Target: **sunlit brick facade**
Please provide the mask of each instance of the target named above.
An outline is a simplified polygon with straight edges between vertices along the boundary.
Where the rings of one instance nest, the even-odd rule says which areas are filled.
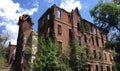
[[[72,38],[75,37],[77,39],[80,46],[83,45],[90,49],[92,52],[92,58],[88,59],[89,69],[89,71],[114,71],[113,68],[113,58],[110,50],[105,50],[103,47],[104,44],[107,40],[108,42],[108,35],[106,34],[102,34],[99,28],[90,22],[84,19],[82,19],[78,9],[73,10],[70,12],[65,11],[65,10],[60,8],[55,5],[54,5],[50,7],[40,18],[38,22],[38,36],[43,35],[47,36],[51,35],[55,37],[55,38],[62,46],[62,52],[67,56],[69,56],[69,51],[68,47],[71,42]],[[84,26],[84,31],[83,28],[81,32],[81,30]]]

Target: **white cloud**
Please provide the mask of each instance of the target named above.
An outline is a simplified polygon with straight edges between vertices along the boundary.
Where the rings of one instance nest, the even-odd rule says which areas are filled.
[[[19,16],[25,13],[29,13],[27,14],[32,15],[36,12],[37,12],[38,8],[38,2],[36,2],[32,5],[35,7],[28,9],[20,7],[20,3],[16,3],[12,1],[14,0],[0,0],[0,27],[3,26],[6,28],[3,30],[2,31],[2,36],[5,36],[6,34],[10,34],[9,40],[6,42],[10,41],[13,42],[14,46],[16,44],[18,32],[18,27],[17,23],[18,23]],[[10,33],[5,33],[8,32]]]
[[[82,3],[82,8],[81,12],[86,13],[86,14],[90,12],[89,11],[91,8],[90,9],[91,5],[87,3]]]
[[[53,0],[48,0],[48,3],[53,3],[55,1]]]
[[[73,8],[74,10],[77,6],[79,10],[82,8],[79,0],[61,0],[61,2],[60,7],[65,9],[66,11],[71,12]]]
[[[39,2],[37,1],[35,1],[32,5],[36,7],[40,6],[39,5]]]
[[[16,43],[17,39],[18,29],[19,29],[18,25],[13,24],[15,25],[11,24],[7,24],[6,23],[5,28],[6,29],[2,30],[2,38],[4,38],[8,37],[8,39],[5,45],[6,48],[9,42],[10,40],[11,42],[11,44],[16,45],[17,41]]]
[[[43,1],[49,4],[53,4],[54,2],[54,5],[56,1],[54,0],[45,0]]]

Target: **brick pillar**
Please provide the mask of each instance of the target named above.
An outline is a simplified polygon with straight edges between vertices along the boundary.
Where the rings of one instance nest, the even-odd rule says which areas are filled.
[[[26,44],[29,42],[27,41],[30,36],[30,35],[32,32],[32,27],[33,23],[32,20],[28,14],[23,14],[23,15],[19,17],[19,24],[18,22],[19,27],[19,31],[17,40],[17,44],[16,53],[14,65],[15,69],[14,67],[15,71],[24,71],[26,65],[24,64],[26,64],[25,61],[26,63],[25,56],[25,52],[24,54],[26,46]]]

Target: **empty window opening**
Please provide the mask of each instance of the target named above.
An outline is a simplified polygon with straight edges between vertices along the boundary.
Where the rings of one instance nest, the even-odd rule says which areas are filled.
[[[110,66],[106,66],[107,71],[110,71]]]
[[[98,65],[96,65],[96,71],[98,71]]]
[[[99,46],[98,37],[96,35],[96,42],[97,46]]]
[[[50,20],[50,15],[48,13],[47,19]]]
[[[102,44],[104,47],[104,40],[102,34],[101,37]]]
[[[100,66],[100,70],[103,71],[103,66]]]
[[[57,18],[61,18],[61,13],[59,9],[57,12]]]
[[[96,52],[97,51],[93,50],[94,56],[95,59],[96,57]]]
[[[87,43],[87,38],[85,34],[84,37],[84,42]]]
[[[80,31],[80,23],[77,23],[77,30]]]
[[[58,52],[58,53],[62,53],[62,42],[60,41],[58,41],[58,47],[59,45]]]
[[[62,33],[62,29],[61,25],[58,24],[58,34],[61,35]]]
[[[93,31],[92,26],[91,24],[91,33]]]
[[[106,53],[104,53],[104,60],[107,60]]]
[[[92,43],[94,46],[94,39],[92,35]]]
[[[102,53],[98,52],[98,59],[101,59],[101,54]]]
[[[72,19],[70,15],[68,15],[68,23],[70,24],[72,21]]]
[[[72,31],[73,30],[69,29],[69,43],[73,42],[72,41]]]
[[[113,60],[113,56],[110,54],[109,53],[110,59],[111,62]]]
[[[94,34],[96,35],[97,34],[97,30],[94,26]]]

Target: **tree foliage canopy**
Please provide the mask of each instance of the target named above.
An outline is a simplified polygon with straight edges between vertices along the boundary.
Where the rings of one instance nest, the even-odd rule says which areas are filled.
[[[116,4],[120,5],[120,0],[113,0]]]
[[[116,3],[112,2],[102,3],[104,2],[99,2],[90,12],[90,13],[94,20],[95,24],[101,27],[101,28],[106,30],[109,31],[113,29],[118,29],[116,30],[120,31],[120,8]]]
[[[7,48],[4,48],[2,45],[3,40],[0,36],[0,68],[3,68],[5,66],[6,60],[6,56],[5,58],[6,54]]]

